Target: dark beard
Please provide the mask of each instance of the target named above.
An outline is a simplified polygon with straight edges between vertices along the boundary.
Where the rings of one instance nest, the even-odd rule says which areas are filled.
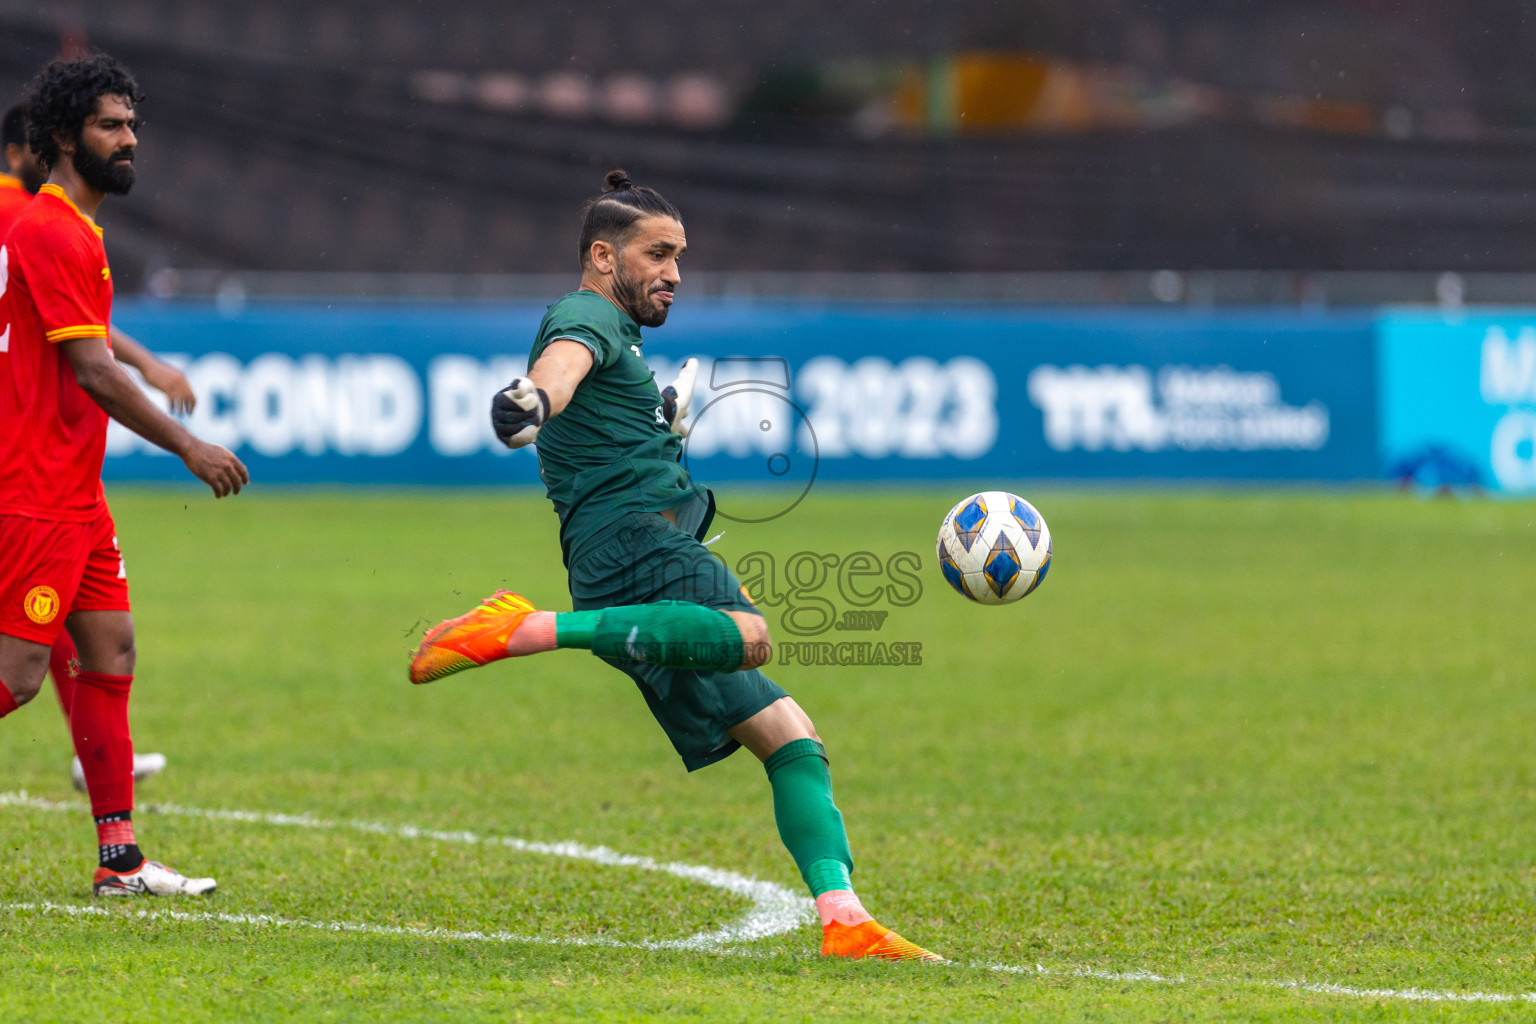
[[[27,191],[35,195],[46,181],[46,178],[35,165],[22,168],[17,176]]]
[[[82,140],[77,138],[72,163],[75,170],[89,187],[106,194],[127,195],[135,183],[135,171],[131,163],[119,166],[110,162],[115,157],[132,154],[117,150],[107,159],[103,159],[86,147]]]
[[[665,323],[670,307],[664,304],[657,305],[647,301],[648,297],[643,285],[628,278],[620,265],[615,267],[614,284],[614,291],[617,304],[623,309],[642,327],[659,327]]]

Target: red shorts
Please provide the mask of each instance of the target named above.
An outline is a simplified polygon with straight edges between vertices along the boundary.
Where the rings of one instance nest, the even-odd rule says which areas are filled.
[[[130,609],[126,575],[111,514],[105,510],[97,519],[86,523],[63,523],[12,515],[0,515],[0,633],[51,646],[56,639],[68,614],[75,611],[126,611]]]

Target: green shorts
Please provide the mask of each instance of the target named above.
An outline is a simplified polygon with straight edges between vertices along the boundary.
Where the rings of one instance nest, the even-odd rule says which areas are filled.
[[[693,537],[680,530],[659,513],[630,513],[614,524],[610,535],[573,552],[568,571],[574,610],[589,610],[670,600],[691,602],[722,611],[742,610],[760,614],[732,572]],[[726,758],[740,746],[726,731],[788,694],[760,671],[712,672],[666,668],[632,660],[603,658],[633,679],[690,772]]]

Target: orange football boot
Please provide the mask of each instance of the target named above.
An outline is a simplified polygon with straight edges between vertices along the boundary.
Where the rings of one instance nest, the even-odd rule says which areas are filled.
[[[425,684],[460,671],[509,657],[506,649],[508,641],[529,613],[536,610],[526,598],[511,591],[497,591],[468,613],[441,623],[427,632],[411,660],[409,674],[412,684]]]
[[[865,958],[870,957],[892,960],[937,963],[947,962],[944,958],[913,943],[872,919],[855,925],[847,925],[835,920],[824,925],[824,938],[821,951],[823,957]]]

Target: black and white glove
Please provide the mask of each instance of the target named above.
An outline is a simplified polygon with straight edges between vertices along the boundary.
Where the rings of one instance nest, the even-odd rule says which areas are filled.
[[[663,401],[662,414],[673,433],[686,438],[690,428],[684,421],[688,414],[698,369],[698,360],[693,357],[684,362],[675,381],[664,388],[661,393]]]
[[[509,448],[517,449],[534,442],[539,430],[550,417],[550,402],[545,390],[536,387],[527,377],[520,377],[494,396],[491,409],[491,419],[497,438]]]

